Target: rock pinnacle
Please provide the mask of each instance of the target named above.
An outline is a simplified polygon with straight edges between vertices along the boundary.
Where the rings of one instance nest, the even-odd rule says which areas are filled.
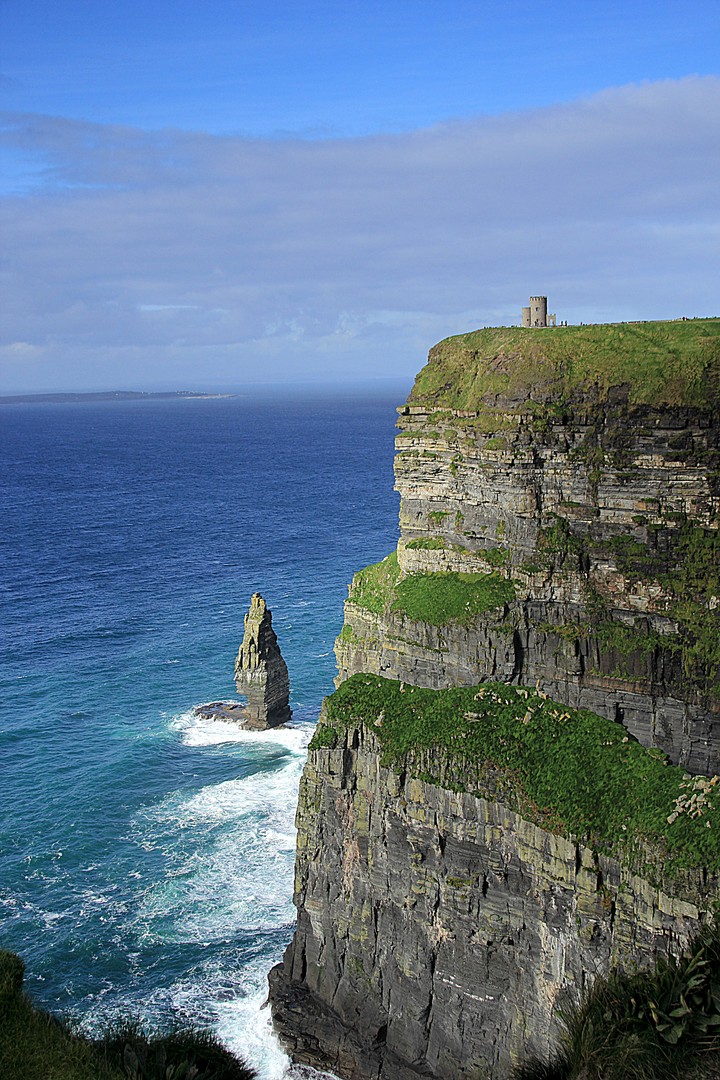
[[[250,608],[244,619],[244,634],[235,665],[235,679],[237,692],[247,697],[246,719],[243,726],[250,729],[261,730],[282,724],[290,720],[288,670],[279,648],[276,635],[272,627],[272,615],[260,593],[254,593],[251,599]]]

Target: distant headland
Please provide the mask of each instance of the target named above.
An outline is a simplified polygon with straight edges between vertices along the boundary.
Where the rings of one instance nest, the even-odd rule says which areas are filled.
[[[187,399],[227,399],[239,396],[231,393],[213,393],[190,391],[149,392],[139,391],[100,391],[81,393],[46,393],[0,396],[0,405],[32,403],[77,403],[119,401]]]

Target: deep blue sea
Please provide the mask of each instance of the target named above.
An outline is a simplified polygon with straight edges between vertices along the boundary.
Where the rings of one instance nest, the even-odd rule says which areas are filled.
[[[385,555],[396,543],[397,497],[391,488],[395,410],[409,387],[387,383],[382,389],[318,397],[265,394],[224,399],[0,406],[0,696],[0,946],[20,953],[27,965],[26,988],[39,1004],[78,1019],[89,1033],[116,1016],[136,1016],[152,1028],[175,1022],[209,1027],[271,1080],[287,1075],[287,1062],[271,1033],[265,1000],[267,971],[280,958],[293,930],[294,813],[299,776],[322,698],[333,689],[333,640],[342,625],[342,606],[353,571]],[[254,590],[265,595],[290,673],[293,725],[275,733],[244,733],[230,724],[192,719],[194,704],[234,696],[233,663],[242,635],[243,616]]]

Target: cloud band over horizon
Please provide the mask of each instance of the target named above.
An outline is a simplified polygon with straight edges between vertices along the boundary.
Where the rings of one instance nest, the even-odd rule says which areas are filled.
[[[338,139],[252,139],[173,130],[154,131],[27,114],[4,116],[2,142],[33,166],[29,185],[3,198],[3,317],[0,384],[3,393],[62,390],[216,388],[263,382],[413,375],[436,339],[483,325],[516,323],[529,293],[546,293],[560,320],[592,322],[718,314],[720,227],[720,78],[689,77],[615,88],[562,105],[441,124],[406,134]]]

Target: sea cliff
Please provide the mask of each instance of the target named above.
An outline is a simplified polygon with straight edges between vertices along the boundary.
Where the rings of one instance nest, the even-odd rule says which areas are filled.
[[[556,1031],[558,1007],[612,966],[648,966],[659,953],[680,953],[718,899],[720,804],[714,774],[720,771],[720,544],[720,319],[534,331],[497,328],[449,339],[434,348],[400,416],[396,464],[401,533],[397,552],[354,576],[338,641],[338,691],[326,702],[301,785],[296,873],[297,931],[283,963],[271,976],[275,1024],[296,1060],[328,1065],[350,1080],[501,1077],[530,1054],[547,1055]]]

